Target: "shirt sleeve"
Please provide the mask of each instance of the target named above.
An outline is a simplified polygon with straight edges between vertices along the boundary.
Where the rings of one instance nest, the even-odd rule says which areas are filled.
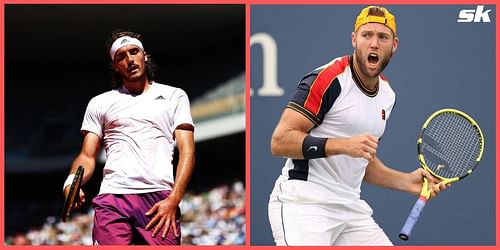
[[[103,124],[102,115],[100,111],[99,113],[99,104],[97,98],[93,98],[88,104],[85,113],[84,117],[80,131],[83,132],[88,131],[86,132],[91,132],[95,134],[101,139],[103,138]]]
[[[192,118],[189,99],[187,95],[183,90],[179,89],[178,90],[179,94],[177,99],[177,103],[176,107],[174,111],[174,125],[174,129],[178,127],[179,125],[184,124],[188,124],[193,126],[194,128],[194,124]]]
[[[349,64],[350,58],[348,55],[343,57],[334,59],[329,63],[316,69],[302,78],[291,101],[289,103],[287,107],[291,108],[305,116],[317,126],[321,124],[325,116],[330,110],[341,92],[341,85],[338,76],[345,71]]]
[[[341,91],[340,84],[337,78],[332,79],[326,84],[319,83],[321,79],[318,76],[317,72],[310,73],[302,79],[297,88],[294,95],[286,107],[293,109],[302,114],[317,126],[321,124],[327,112],[330,110]]]

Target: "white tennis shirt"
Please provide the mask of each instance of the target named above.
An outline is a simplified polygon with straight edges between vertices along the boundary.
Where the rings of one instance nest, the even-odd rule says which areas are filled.
[[[287,107],[293,109],[302,114],[313,122],[316,126],[309,132],[312,136],[324,138],[346,138],[361,134],[367,133],[379,138],[383,135],[386,123],[395,103],[395,95],[387,80],[383,77],[379,77],[378,89],[370,91],[364,87],[355,73],[353,76],[352,57],[344,56],[335,59],[303,77],[293,97]],[[304,202],[349,203],[360,199],[360,189],[368,162],[367,159],[351,157],[347,155],[336,155],[328,157],[306,160],[287,159],[282,171],[282,179],[286,178],[294,187],[293,191],[286,193],[284,184],[280,199],[287,199]]]
[[[103,171],[104,176],[101,185],[99,194],[109,193],[122,194],[144,193],[165,190],[171,190],[174,182],[173,167],[172,163],[174,148],[174,130],[181,124],[193,124],[188,96],[182,89],[153,82],[148,90],[138,95],[131,94],[124,86],[101,94],[91,99],[87,107],[81,129],[82,132],[86,131],[96,134],[103,142],[107,159]]]

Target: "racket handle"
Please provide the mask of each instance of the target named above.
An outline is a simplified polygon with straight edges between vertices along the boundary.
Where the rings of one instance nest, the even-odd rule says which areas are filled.
[[[409,215],[406,221],[399,234],[399,238],[402,240],[408,240],[413,228],[417,221],[419,217],[421,212],[425,206],[427,201],[428,200],[424,198],[426,197],[420,197],[416,202]]]

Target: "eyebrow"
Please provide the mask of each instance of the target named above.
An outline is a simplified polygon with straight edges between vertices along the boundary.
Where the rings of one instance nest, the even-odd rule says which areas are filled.
[[[114,57],[116,58],[121,56],[126,52],[124,51],[116,53]]]
[[[391,37],[392,33],[392,32],[379,31],[367,30],[363,30],[362,32],[361,30],[361,34],[365,33],[369,33],[382,34],[386,35],[390,37]]]
[[[124,53],[128,51],[133,51],[140,50],[140,48],[136,47],[132,47],[132,48],[124,50],[122,50],[119,52],[118,52],[121,48],[117,51],[116,55],[118,55]]]

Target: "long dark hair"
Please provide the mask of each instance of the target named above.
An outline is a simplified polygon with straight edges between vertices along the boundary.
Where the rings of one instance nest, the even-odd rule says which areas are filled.
[[[106,43],[108,55],[111,47],[114,41],[119,38],[125,36],[129,36],[137,39],[143,42],[141,34],[128,30],[122,30],[118,29],[113,31],[111,36],[108,39]],[[156,66],[151,57],[151,55],[147,54],[148,59],[145,63],[145,70],[148,81],[153,81],[155,74],[156,70]],[[113,88],[121,87],[123,83],[123,80],[120,74],[113,69],[113,63],[111,60],[110,64],[111,74],[111,84]]]

